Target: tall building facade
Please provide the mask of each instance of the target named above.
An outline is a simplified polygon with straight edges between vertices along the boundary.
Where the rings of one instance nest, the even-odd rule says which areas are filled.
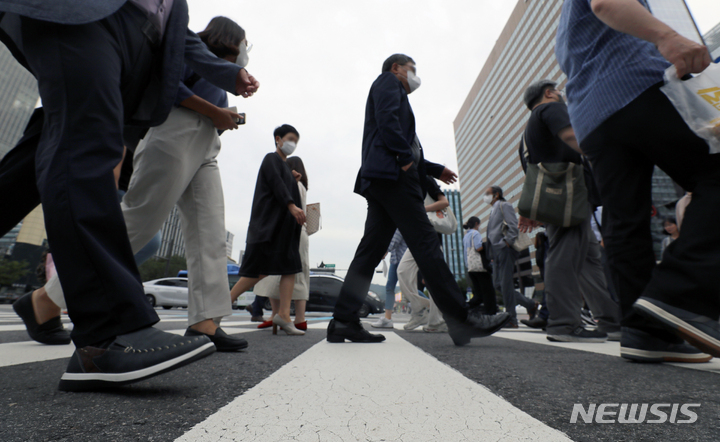
[[[703,36],[705,42],[710,52],[712,57],[716,62],[720,61],[720,23],[717,24]]]
[[[6,46],[0,43],[0,159],[15,145],[20,138],[30,116],[38,101],[37,83],[34,77],[26,70],[18,64]]]
[[[2,237],[0,237],[0,259],[7,255],[11,255],[14,247],[16,243],[17,237],[19,233],[22,226],[22,221],[17,226],[13,227],[9,232]]]
[[[539,79],[550,79],[560,84],[564,83],[565,78],[556,61],[554,53],[555,36],[563,1],[519,0],[456,118],[454,124],[462,206],[465,216],[478,216],[481,221],[481,232],[486,227],[491,207],[481,201],[485,190],[490,185],[498,185],[504,189],[506,199],[516,207],[522,187],[524,177],[519,161],[518,150],[522,131],[529,116],[529,112],[522,102],[522,94],[529,84]]]
[[[456,280],[464,278],[466,273],[466,268],[464,254],[463,242],[464,232],[462,226],[463,222],[463,215],[460,194],[460,190],[443,190],[450,204],[449,208],[455,216],[458,222],[457,230],[451,235],[443,235],[443,249],[446,261]]]
[[[181,221],[178,208],[176,205],[164,223],[162,229],[162,238],[160,248],[156,254],[156,257],[161,258],[166,258],[169,256],[185,256],[185,243],[181,228]]]

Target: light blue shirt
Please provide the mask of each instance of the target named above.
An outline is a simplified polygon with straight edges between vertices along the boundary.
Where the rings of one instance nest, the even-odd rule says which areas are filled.
[[[464,251],[463,255],[465,263],[467,269],[467,250],[474,245],[475,251],[482,246],[482,237],[478,230],[470,229],[465,235],[463,239],[463,247]]]
[[[568,78],[566,89],[570,119],[577,138],[580,143],[594,130],[612,115],[627,105],[650,87],[662,81],[664,72],[670,65],[660,54],[653,44],[629,35],[614,30],[598,19],[591,10],[591,0],[565,0],[558,28],[555,51],[558,63]],[[643,1],[639,0],[642,5],[647,6]]]
[[[390,260],[391,264],[398,264],[407,250],[407,246],[398,228],[391,241],[388,251],[390,254]]]

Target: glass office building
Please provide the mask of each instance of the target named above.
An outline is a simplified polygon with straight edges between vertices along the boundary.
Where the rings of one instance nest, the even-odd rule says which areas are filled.
[[[11,149],[13,148],[22,135],[30,116],[38,101],[37,81],[29,72],[19,65],[5,45],[0,43],[0,160]]]
[[[455,216],[458,222],[457,230],[451,235],[443,235],[443,248],[445,259],[456,280],[461,279],[465,277],[466,269],[464,255],[463,240],[464,232],[462,226],[464,222],[459,190],[443,190],[450,204],[449,208]]]
[[[155,256],[157,258],[165,258],[173,256],[185,256],[185,245],[181,227],[181,221],[178,208],[176,205],[162,226],[162,235],[161,246]]]
[[[708,48],[713,58],[716,62],[720,62],[720,22],[711,29],[703,37]]]

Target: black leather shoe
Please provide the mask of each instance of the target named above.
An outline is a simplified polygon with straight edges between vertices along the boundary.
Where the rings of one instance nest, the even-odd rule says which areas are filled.
[[[185,334],[186,337],[201,336],[207,336],[215,345],[218,352],[230,352],[242,350],[248,347],[248,342],[242,338],[228,335],[225,331],[218,327],[214,335],[208,335],[200,332],[188,327]]]
[[[534,319],[526,320],[524,319],[520,321],[522,323],[531,328],[540,329],[541,329],[547,326],[547,321],[544,319],[540,317],[535,317]]]
[[[623,327],[622,329],[620,353],[622,358],[639,362],[674,362],[695,363],[708,362],[713,356],[704,353],[687,343],[679,337],[671,341],[667,341],[637,328]]]
[[[134,332],[118,336],[105,347],[88,346],[76,349],[58,386],[61,391],[86,391],[119,386],[143,380],[181,367],[203,358],[215,352],[215,346],[207,336],[183,337],[162,331],[152,327],[148,327]]]
[[[376,334],[372,334],[365,330],[360,321],[348,322],[341,321],[336,319],[332,319],[329,324],[327,331],[327,342],[340,343],[345,342],[346,339],[352,342],[372,343],[384,341],[386,339],[384,335]]]
[[[29,335],[34,340],[41,343],[49,345],[66,345],[71,343],[70,333],[64,327],[59,316],[53,318],[42,324],[37,323],[32,303],[32,291],[24,295],[13,303],[13,309],[23,321]]]
[[[460,346],[468,344],[472,338],[489,336],[501,329],[512,320],[508,313],[504,312],[494,315],[484,315],[475,310],[469,310],[466,321],[459,323],[448,321],[449,333],[455,345]]]

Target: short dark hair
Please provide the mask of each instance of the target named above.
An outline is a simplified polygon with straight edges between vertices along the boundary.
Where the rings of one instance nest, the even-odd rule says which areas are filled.
[[[503,193],[503,189],[500,187],[496,185],[490,187],[493,193],[498,195],[498,200],[505,201],[505,199]]]
[[[197,34],[206,45],[211,52],[219,58],[223,58],[230,55],[239,55],[239,43],[246,38],[244,29],[231,19],[221,16],[214,18],[210,21],[205,29]]]
[[[389,72],[392,68],[392,66],[395,62],[399,65],[404,65],[410,62],[415,63],[415,61],[410,57],[406,55],[397,53],[399,54],[394,54],[387,58],[384,62],[382,66],[382,73]]]
[[[480,220],[477,216],[472,216],[462,227],[466,230],[472,229],[479,224],[480,224]]]
[[[297,130],[292,126],[288,124],[283,124],[275,129],[273,133],[273,140],[275,140],[275,137],[280,137],[281,139],[289,133],[294,133],[298,138],[299,140],[300,136]]]
[[[306,170],[303,162],[300,157],[296,156],[290,157],[286,160],[288,166],[293,170],[301,174],[302,176],[300,181],[307,191],[308,189],[308,180]]]
[[[551,80],[544,79],[536,82],[532,84],[524,91],[523,101],[530,111],[541,101],[544,94],[546,90],[551,89],[555,89],[557,83]]]

